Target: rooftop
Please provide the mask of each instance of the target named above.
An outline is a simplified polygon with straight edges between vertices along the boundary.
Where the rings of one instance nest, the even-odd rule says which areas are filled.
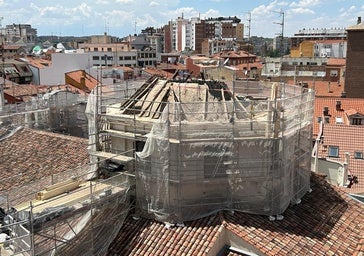
[[[328,98],[316,97],[315,99],[314,122],[313,121],[314,126],[313,131],[314,136],[318,134],[319,128],[319,124],[316,119],[323,116],[323,111],[324,107],[328,107],[328,113],[327,117],[330,123],[336,123],[336,118],[340,116],[344,122],[346,119],[346,115],[345,111],[350,111],[354,110],[360,113],[364,113],[364,99],[342,98],[338,97]],[[339,100],[342,106],[337,110],[336,105]],[[348,126],[345,126],[345,130],[346,128]]]
[[[232,213],[220,211],[214,215],[186,223],[181,227],[176,226],[169,228],[163,224],[152,220],[142,218],[136,219],[130,215],[126,220],[118,235],[109,248],[108,255],[215,255],[220,251],[224,252],[224,245],[240,246],[242,251],[249,251],[257,254],[274,255],[362,255],[364,251],[364,217],[362,213],[364,209],[363,205],[349,196],[341,190],[328,184],[322,177],[312,174],[311,181],[312,192],[303,197],[301,204],[291,206],[286,210],[282,221],[269,221],[267,217],[237,212]]]
[[[88,140],[59,134],[19,127],[3,126],[0,129],[0,153],[1,157],[0,166],[0,176],[2,181],[0,184],[0,191],[6,190],[23,185],[31,181],[42,179],[43,177],[62,172],[85,165],[89,163],[89,156],[87,150]]]
[[[345,155],[347,153],[349,153],[348,169],[348,174],[352,175],[357,177],[357,183],[353,183],[351,187],[345,188],[343,189],[348,193],[364,193],[364,159],[359,157],[355,157],[355,152],[359,152],[364,153],[364,125],[346,125],[344,128],[343,125],[335,124],[325,124],[323,129],[324,131],[324,136],[322,140],[322,144],[320,145],[319,156],[343,163],[346,162]],[[331,146],[338,147],[338,157],[329,157],[328,147]]]

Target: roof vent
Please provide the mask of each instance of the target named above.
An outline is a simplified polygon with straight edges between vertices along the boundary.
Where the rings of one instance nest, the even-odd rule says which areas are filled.
[[[361,24],[361,18],[360,15],[357,19],[357,24]]]

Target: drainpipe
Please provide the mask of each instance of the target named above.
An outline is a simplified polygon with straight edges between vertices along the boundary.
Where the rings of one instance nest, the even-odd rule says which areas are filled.
[[[318,173],[318,155],[319,147],[320,139],[318,138],[316,138],[316,148],[315,157],[314,168],[314,172],[317,173]]]

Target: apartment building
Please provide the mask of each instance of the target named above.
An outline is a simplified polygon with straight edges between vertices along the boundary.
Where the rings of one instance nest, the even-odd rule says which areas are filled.
[[[183,17],[179,17],[174,21],[170,21],[168,25],[165,26],[165,52],[178,51],[182,51],[188,49],[202,54],[202,44],[205,39],[228,40],[232,41],[235,40],[243,41],[244,30],[244,26],[237,17],[227,17],[211,18],[204,20],[198,18],[184,19]]]
[[[291,41],[292,47],[298,47],[301,42],[305,41],[326,40],[346,40],[347,34],[345,29],[343,28],[332,28],[328,29],[324,28],[319,29],[311,28],[307,29],[303,28],[291,38]]]

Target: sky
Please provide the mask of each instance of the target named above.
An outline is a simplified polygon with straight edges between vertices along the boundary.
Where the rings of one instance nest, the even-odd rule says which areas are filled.
[[[344,28],[355,25],[359,16],[364,17],[364,1],[360,0],[300,0],[292,1],[276,0],[272,1],[246,0],[115,0],[95,0],[91,1],[81,0],[0,0],[0,17],[3,17],[1,24],[4,26],[10,24],[28,24],[37,29],[38,35],[69,36],[78,36],[99,35],[105,32],[113,36],[122,37],[136,33],[149,26],[158,28],[183,15],[184,18],[199,17],[204,18],[225,16],[237,16],[245,26],[245,35],[248,35],[249,16],[250,18],[250,35],[268,37],[272,38],[280,34],[283,26],[283,36],[292,36],[301,29],[316,28]]]

